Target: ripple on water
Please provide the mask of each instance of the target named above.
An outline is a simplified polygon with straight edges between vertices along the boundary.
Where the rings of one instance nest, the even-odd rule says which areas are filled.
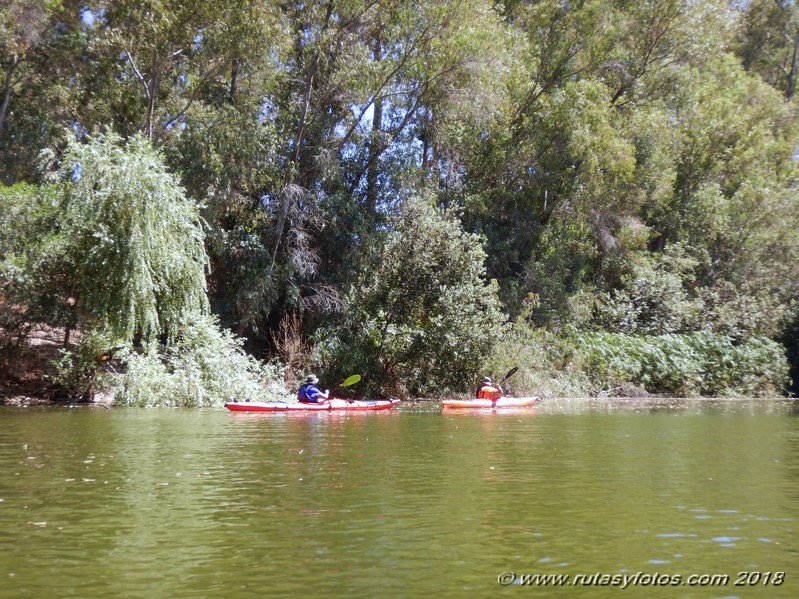
[[[787,434],[799,436],[798,419],[762,417],[760,408],[708,414],[687,404],[682,413],[603,413],[602,406],[562,413],[448,417],[435,412],[352,418],[320,417],[238,418],[228,413],[163,411],[77,413],[25,420],[0,412],[0,459],[8,476],[0,476],[0,548],[0,566],[6,567],[0,599],[26,596],[223,598],[315,596],[324,599],[343,596],[436,596],[443,599],[491,593],[499,572],[622,572],[729,573],[733,564],[749,571],[789,571],[796,559],[795,526],[797,512],[799,443],[786,443]],[[757,596],[795,597],[797,588],[789,572],[784,585],[761,588]],[[725,591],[718,587],[693,597],[717,597]]]

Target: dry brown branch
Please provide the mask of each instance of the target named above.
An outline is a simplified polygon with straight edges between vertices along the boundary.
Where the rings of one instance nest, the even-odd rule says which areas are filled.
[[[284,315],[276,331],[271,332],[271,337],[277,352],[286,367],[285,372],[285,383],[290,383],[298,378],[298,373],[302,373],[310,354],[310,347],[302,334],[302,324],[300,316],[295,311]]]

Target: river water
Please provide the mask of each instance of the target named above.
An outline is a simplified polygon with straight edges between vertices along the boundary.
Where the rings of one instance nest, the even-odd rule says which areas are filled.
[[[202,411],[82,408],[0,408],[0,599],[75,598],[450,597],[799,597],[799,403],[791,401],[699,401],[643,402],[552,400],[532,409],[504,412],[443,412],[433,403],[374,413],[240,414],[219,410]]]

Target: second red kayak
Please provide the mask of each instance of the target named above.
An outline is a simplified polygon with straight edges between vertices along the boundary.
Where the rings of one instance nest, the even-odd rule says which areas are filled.
[[[246,412],[302,412],[347,411],[373,411],[390,409],[399,403],[399,399],[381,400],[356,400],[332,399],[324,404],[309,404],[294,402],[226,402],[225,406],[229,411]]]
[[[445,408],[459,408],[463,409],[474,408],[482,409],[511,408],[525,407],[534,405],[539,402],[539,398],[535,396],[533,397],[518,398],[512,397],[501,397],[495,400],[485,399],[457,400],[443,400],[441,405]]]

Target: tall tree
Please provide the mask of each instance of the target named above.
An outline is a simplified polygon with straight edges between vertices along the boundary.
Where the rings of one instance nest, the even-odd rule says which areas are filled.
[[[416,174],[422,161],[416,141],[421,136],[432,141],[431,116],[435,111],[442,124],[462,110],[473,92],[497,63],[498,18],[482,1],[464,0],[453,5],[433,0],[414,7],[395,0],[326,1],[281,4],[282,20],[290,34],[291,46],[275,46],[279,73],[263,89],[259,129],[275,142],[265,148],[272,166],[264,165],[260,189],[253,186],[251,208],[240,213],[246,222],[226,224],[228,229],[237,229],[236,239],[246,232],[250,261],[230,265],[234,269],[242,267],[240,280],[246,287],[235,300],[239,331],[255,332],[270,320],[276,326],[279,312],[288,306],[323,312],[340,305],[339,292],[352,279],[360,252],[367,252],[369,234],[393,204],[424,180]],[[484,26],[466,34],[458,27],[458,18],[468,18]],[[267,138],[245,134],[246,140]],[[445,146],[443,135],[437,145]]]
[[[426,200],[421,199],[404,204],[386,240],[377,267],[368,273],[363,273],[348,299],[347,314],[339,324],[328,329],[322,351],[322,359],[330,370],[353,369],[367,373],[371,389],[418,396],[448,390],[462,391],[502,333],[505,318],[499,307],[496,284],[485,281],[484,254],[479,236],[465,233],[452,213],[443,211]]]
[[[81,19],[82,9],[89,3],[76,0],[48,0],[40,2],[10,0],[0,5],[0,179],[7,183],[24,180],[35,181],[39,174],[36,164],[37,154],[51,143],[65,125],[74,122],[78,98],[75,87],[85,41],[83,34],[85,26]]]
[[[737,51],[745,67],[760,75],[766,82],[782,91],[786,99],[790,99],[794,96],[799,75],[799,6],[791,0],[753,0],[745,5],[741,19],[740,34]]]
[[[130,2],[124,1],[104,2],[95,15],[94,71],[91,83],[94,93],[88,101],[100,119],[104,113],[114,118],[118,128],[126,134],[141,131],[151,140],[163,135],[182,120],[186,112],[210,80],[216,79],[222,71],[229,72],[230,62],[208,42],[220,20],[229,14],[232,1],[207,2],[176,0]]]

